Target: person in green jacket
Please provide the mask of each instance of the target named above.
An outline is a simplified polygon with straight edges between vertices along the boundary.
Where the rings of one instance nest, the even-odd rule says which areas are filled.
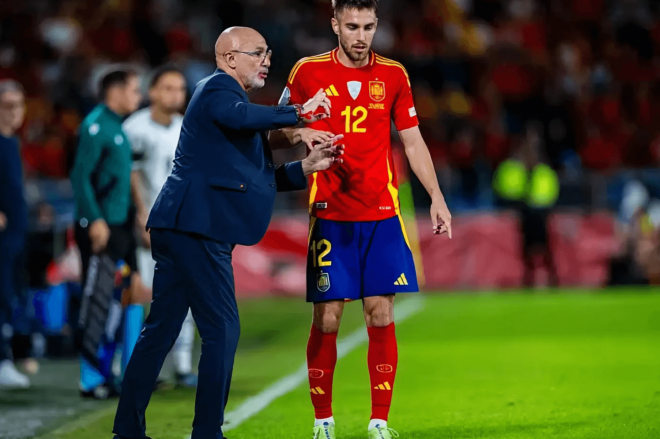
[[[82,356],[80,388],[82,396],[105,397],[112,392],[112,386],[108,384],[107,361],[103,360],[104,344],[115,335],[104,332],[116,318],[112,308],[118,299],[113,296],[115,289],[115,271],[119,261],[123,261],[132,271],[130,291],[141,284],[137,273],[131,199],[131,189],[132,149],[127,136],[122,129],[123,118],[137,109],[141,100],[140,83],[137,73],[124,69],[116,69],[104,75],[100,82],[100,102],[83,121],[79,129],[79,143],[71,178],[76,207],[75,237],[82,259],[82,282],[84,287],[83,300],[81,306],[77,340]]]
[[[522,239],[522,253],[524,268],[523,286],[530,287],[534,285],[534,256],[540,252],[543,256],[543,261],[549,276],[549,284],[556,287],[558,280],[548,233],[548,217],[552,208],[556,203],[559,195],[560,185],[556,172],[540,159],[540,148],[538,136],[534,129],[530,129],[523,141],[518,153],[501,163],[496,170],[493,181],[493,189],[503,207],[515,210],[519,213]]]

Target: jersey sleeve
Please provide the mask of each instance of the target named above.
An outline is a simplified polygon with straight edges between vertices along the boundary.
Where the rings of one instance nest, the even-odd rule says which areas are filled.
[[[300,60],[293,67],[287,81],[287,84],[280,99],[279,105],[286,105],[303,104],[311,97],[306,97],[304,91],[303,76],[299,74],[301,68],[308,68],[308,66],[302,67],[302,60]]]
[[[396,92],[392,109],[392,118],[398,131],[402,131],[419,125],[419,124],[413,99],[411,87],[408,75],[404,68],[397,69],[398,83],[397,92]]]
[[[133,160],[132,171],[144,171],[150,154],[148,142],[145,142],[143,136],[141,136],[139,130],[137,121],[134,121],[130,120],[125,121],[122,127],[130,143],[132,151]]]

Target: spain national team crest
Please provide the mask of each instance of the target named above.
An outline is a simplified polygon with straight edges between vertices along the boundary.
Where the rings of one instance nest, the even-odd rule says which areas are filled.
[[[321,273],[317,275],[317,287],[320,292],[326,292],[328,291],[330,287],[330,283],[329,274],[327,273]]]
[[[384,82],[380,81],[370,81],[369,86],[369,93],[371,98],[375,101],[380,101],[384,100],[385,96],[385,86]]]

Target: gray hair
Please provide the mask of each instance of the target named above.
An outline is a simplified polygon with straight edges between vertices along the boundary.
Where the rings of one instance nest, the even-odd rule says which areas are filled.
[[[0,81],[0,99],[6,92],[17,92],[24,93],[23,86],[18,82],[12,79],[5,79]]]

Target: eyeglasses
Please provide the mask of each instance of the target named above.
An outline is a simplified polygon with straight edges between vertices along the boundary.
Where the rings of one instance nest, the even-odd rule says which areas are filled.
[[[272,56],[272,50],[268,49],[270,50],[264,51],[260,50],[256,51],[247,51],[231,50],[231,52],[233,52],[245,54],[250,56],[259,58],[261,64],[262,63],[267,59],[270,60]]]

